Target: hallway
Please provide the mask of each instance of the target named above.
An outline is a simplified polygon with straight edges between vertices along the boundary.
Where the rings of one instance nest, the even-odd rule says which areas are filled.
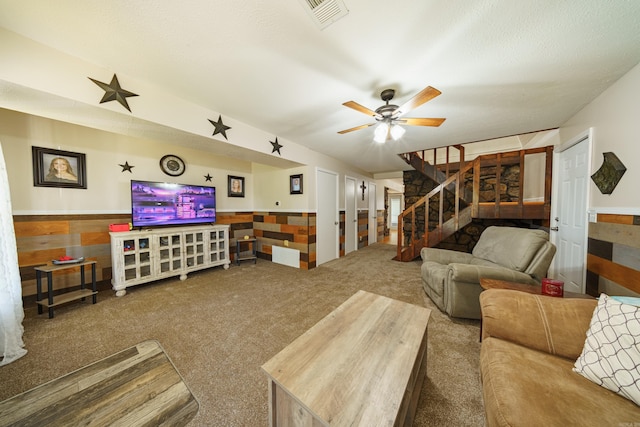
[[[389,231],[389,235],[384,238],[382,242],[383,243],[393,245],[397,245],[397,229],[392,229],[390,230]]]

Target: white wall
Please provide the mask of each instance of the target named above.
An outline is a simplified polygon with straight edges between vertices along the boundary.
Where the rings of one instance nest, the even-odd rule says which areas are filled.
[[[640,181],[640,158],[637,151],[640,146],[640,63],[607,89],[597,98],[576,114],[560,128],[560,138],[563,143],[571,140],[591,127],[593,128],[593,149],[591,174],[595,173],[602,164],[604,152],[614,152],[628,169],[611,195],[603,195],[591,180],[589,207],[610,212],[633,213],[640,211],[640,193],[637,186]]]
[[[130,213],[130,195],[129,184],[131,179],[216,186],[219,211],[266,211],[311,212],[316,210],[315,179],[315,167],[309,166],[283,169],[217,155],[213,153],[177,145],[108,132],[0,108],[0,139],[7,164],[14,214]],[[31,146],[57,149],[86,154],[88,189],[64,189],[33,186],[32,156]],[[186,172],[177,178],[163,174],[159,166],[159,159],[166,154],[175,154],[186,162]],[[245,198],[227,197],[227,175],[245,177]],[[320,163],[342,175],[354,176],[368,183],[370,179],[354,173],[337,161],[323,159]],[[290,195],[289,179],[292,174],[303,174],[303,195]],[[378,186],[378,210],[383,208],[383,187]],[[363,202],[360,192],[357,206],[368,209],[368,192]],[[131,173],[122,171],[120,165],[126,162],[134,166]],[[207,173],[213,177],[211,182],[204,180]],[[342,180],[340,190],[344,192]]]
[[[309,212],[308,206],[315,205],[315,173],[313,169],[309,167],[302,167],[283,170],[277,168],[254,163],[252,168],[254,187],[254,202],[255,210],[259,211],[276,212],[280,211],[293,212]],[[303,174],[302,184],[303,188],[303,194],[290,194],[290,175]],[[310,195],[313,195],[313,202]]]
[[[124,213],[130,213],[130,179],[183,183],[215,186],[218,198],[218,209],[236,211],[253,210],[254,187],[251,163],[174,145],[120,135],[11,111],[0,109],[0,138],[6,162],[14,214]],[[32,162],[31,145],[86,154],[87,189],[64,189],[33,186]],[[163,173],[159,166],[159,159],[166,154],[176,154],[186,162],[185,174],[173,178]],[[227,198],[227,175],[245,176],[245,198]],[[126,162],[134,166],[131,173],[122,171],[120,165]],[[205,180],[207,173],[214,177],[210,183]]]
[[[304,194],[288,199],[286,204],[294,210],[316,211],[314,171],[317,167],[368,180],[371,175],[334,158],[313,151],[292,141],[278,139],[283,147],[282,154],[274,154],[269,143],[275,136],[270,133],[225,116],[224,123],[233,128],[233,138],[225,139],[220,135],[212,136],[212,127],[204,118],[216,119],[219,113],[181,99],[134,77],[118,74],[120,81],[127,81],[127,87],[136,87],[136,92],[145,95],[129,99],[133,112],[128,112],[116,103],[95,104],[104,91],[88,80],[87,75],[107,82],[114,73],[101,66],[83,61],[0,28],[0,56],[2,63],[0,70],[0,107],[61,121],[77,123],[90,127],[119,133],[106,132],[97,137],[75,139],[66,134],[85,133],[30,116],[33,123],[22,123],[28,130],[18,137],[31,146],[43,134],[41,146],[69,150],[82,149],[94,159],[101,159],[88,171],[101,177],[105,171],[99,164],[104,160],[116,161],[116,154],[126,153],[139,172],[143,166],[149,180],[165,178],[154,166],[157,156],[167,151],[173,154],[188,156],[194,160],[184,159],[193,166],[180,178],[195,180],[212,160],[215,167],[246,173],[246,198],[229,200],[232,210],[265,210],[274,207],[276,199],[288,197],[288,175],[295,173],[304,173]],[[59,211],[62,205],[73,211],[100,211],[100,207],[109,207],[101,212],[123,210],[124,196],[120,193],[113,202],[88,200],[86,210],[81,203],[87,199],[67,190],[60,190],[56,203],[45,202],[52,192],[30,186],[29,191],[37,202],[22,203],[34,212],[42,205],[42,211]],[[259,183],[261,191],[254,194],[250,175],[253,171],[250,156],[243,157],[246,161],[238,161],[227,157],[221,164],[215,164],[216,154],[225,152],[230,146],[250,150],[260,157],[276,158],[307,167],[275,171],[256,167],[256,173],[262,178]],[[189,150],[193,145],[155,142],[152,132],[182,135],[202,141],[209,147],[208,151]],[[24,148],[8,148],[29,177],[31,161]],[[224,179],[216,181],[216,187],[223,187],[226,198],[226,172]],[[16,196],[23,193],[27,185],[17,184]],[[131,142],[141,135],[150,138],[145,142]],[[283,187],[268,182],[271,178],[280,183],[285,176]],[[97,181],[90,176],[88,185],[97,185]],[[13,139],[4,137],[0,141],[9,139],[6,144],[13,145]],[[339,203],[344,201],[342,185]],[[56,129],[55,135],[46,129]],[[6,131],[0,130],[0,138]]]

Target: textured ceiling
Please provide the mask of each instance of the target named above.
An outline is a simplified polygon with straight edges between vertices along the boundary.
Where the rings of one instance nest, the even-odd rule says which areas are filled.
[[[105,68],[151,82],[174,95],[313,150],[330,155],[371,173],[395,171],[405,168],[397,153],[529,132],[559,126],[640,61],[640,1],[632,0],[455,0],[451,1],[431,0],[343,0],[350,13],[321,31],[304,10],[304,2],[292,0],[179,0],[64,0],[49,2],[34,0],[0,0],[0,26]],[[340,136],[337,131],[372,122],[369,117],[340,105],[349,99],[373,109],[383,104],[378,95],[385,88],[396,89],[395,103],[402,103],[430,84],[443,94],[409,113],[407,117],[447,117],[440,128],[410,127],[400,142],[373,144],[373,127]]]

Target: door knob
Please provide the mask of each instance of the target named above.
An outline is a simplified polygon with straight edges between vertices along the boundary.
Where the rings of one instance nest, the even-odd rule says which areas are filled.
[[[551,227],[550,230],[553,231],[559,231],[559,227]]]

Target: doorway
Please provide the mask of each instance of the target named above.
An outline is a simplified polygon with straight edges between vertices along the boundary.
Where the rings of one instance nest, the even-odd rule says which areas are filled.
[[[368,214],[369,212],[368,229],[368,244],[370,245],[377,242],[377,205],[376,184],[372,182],[369,182],[369,201],[369,207]]]
[[[338,174],[330,171],[317,169],[317,217],[316,248],[316,267],[339,257],[338,234],[339,229],[338,206]]]
[[[345,255],[356,250],[357,248],[357,184],[356,179],[351,177],[345,177]]]
[[[388,193],[388,220],[387,225],[389,232],[389,236],[384,238],[384,242],[393,245],[397,245],[398,217],[402,211],[403,199],[403,193]]]
[[[398,217],[401,212],[402,198],[402,194],[393,194],[393,193],[389,195],[389,222],[388,227],[392,230],[397,230],[398,224]]]
[[[552,240],[558,248],[552,269],[554,277],[563,281],[565,290],[571,292],[584,293],[586,288],[586,264],[588,229],[588,201],[591,143],[591,131],[587,131],[568,143],[560,146],[556,151],[557,176],[554,180],[555,198],[552,204],[552,212],[551,229],[555,236]]]

